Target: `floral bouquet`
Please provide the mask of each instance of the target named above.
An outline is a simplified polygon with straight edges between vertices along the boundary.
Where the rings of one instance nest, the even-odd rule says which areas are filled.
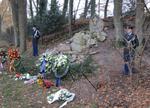
[[[1,48],[0,49],[0,61],[3,65],[6,61],[7,59],[7,51],[5,49]]]
[[[58,53],[57,51],[57,53],[53,51],[46,51],[46,52],[42,54],[38,60],[38,63],[36,63],[36,66],[39,67],[42,65],[43,60],[47,61],[46,62],[45,67],[46,74],[48,72],[54,72],[55,76],[58,77],[62,77],[67,73],[66,70],[68,70],[69,64],[69,60],[67,56],[68,55],[61,54],[63,53]]]
[[[19,59],[20,57],[19,51],[17,49],[9,48],[8,51],[8,56],[10,60],[15,59]]]

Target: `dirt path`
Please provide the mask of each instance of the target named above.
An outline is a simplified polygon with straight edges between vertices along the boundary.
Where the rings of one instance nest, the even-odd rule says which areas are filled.
[[[70,90],[76,93],[76,100],[70,105],[74,104],[73,105],[77,104],[84,105],[84,108],[91,108],[91,103],[95,104],[98,106],[95,108],[149,108],[150,106],[150,101],[148,97],[150,92],[150,81],[148,70],[150,70],[146,67],[143,71],[143,72],[136,73],[131,77],[122,75],[123,63],[122,57],[121,56],[118,52],[118,51],[114,49],[109,41],[100,44],[98,48],[91,49],[94,51],[97,51],[101,52],[93,56],[94,60],[99,64],[100,69],[96,74],[96,75],[89,78],[95,85],[100,84],[101,88],[99,88],[97,92],[94,89],[84,78],[80,80],[73,83],[72,87]],[[146,80],[144,82],[144,79],[148,79]],[[150,58],[146,59],[149,60],[149,59]],[[149,61],[146,62],[149,63]],[[71,106],[67,107],[70,108],[70,107]]]
[[[96,51],[100,52],[94,55],[93,54],[93,58],[98,65],[99,69],[100,70],[93,75],[93,76],[89,77],[89,79],[95,86],[96,87],[100,87],[97,92],[92,86],[91,86],[87,80],[83,77],[79,80],[76,81],[72,83],[68,82],[64,82],[64,87],[73,92],[77,95],[76,96],[75,100],[67,105],[67,108],[119,108],[148,108],[150,101],[148,100],[148,96],[150,92],[146,87],[150,87],[148,83],[150,79],[149,79],[148,75],[149,75],[146,71],[144,76],[143,73],[140,73],[134,74],[132,78],[128,76],[122,76],[123,61],[122,58],[120,54],[116,49],[114,49],[110,39],[114,38],[110,35],[107,40],[103,43],[99,43],[98,47],[96,48],[92,48],[91,51]],[[59,103],[55,103],[51,105],[47,104],[44,100],[45,105],[43,105],[47,108],[52,107],[52,108],[56,108],[61,104]],[[148,79],[145,82],[144,79]],[[39,100],[39,103],[43,101]],[[41,99],[39,97],[38,95],[38,99]]]
[[[91,82],[95,85],[95,87],[102,82],[102,83],[106,81],[107,80],[112,80],[108,78],[115,78],[111,76],[119,76],[121,75],[122,59],[118,52],[113,49],[112,48],[108,43],[107,41],[105,42],[100,44],[99,47],[92,49],[94,51],[98,51],[99,53],[93,56],[93,57],[97,64],[98,62],[98,67],[100,67],[99,71],[93,76],[89,78]],[[76,93],[76,98],[75,103],[77,103],[85,106],[85,108],[88,108],[91,104],[92,103],[98,105],[99,101],[99,92],[96,92],[95,90],[89,83],[85,78],[82,78],[81,80],[74,82],[70,90]]]
[[[143,71],[138,73],[135,73],[132,78],[128,76],[124,76],[122,75],[122,71],[123,61],[119,53],[113,47],[110,41],[108,40],[113,37],[109,37],[104,43],[100,43],[97,48],[90,49],[93,51],[97,51],[100,52],[94,55],[93,54],[93,58],[98,65],[99,69],[94,75],[90,76],[89,75],[89,79],[98,89],[96,92],[95,90],[84,77],[72,83],[71,81],[64,81],[63,83],[65,88],[69,89],[70,91],[75,93],[77,95],[76,96],[75,100],[67,105],[66,108],[149,108],[150,106],[150,77],[149,68],[144,65],[142,66]],[[6,96],[3,100],[5,103],[7,107],[2,107],[5,108],[58,108],[58,106],[62,104],[60,102],[56,102],[53,104],[49,105],[46,100],[46,96],[49,94],[42,95],[42,92],[40,88],[38,88],[36,84],[34,85],[28,86],[23,84],[23,82],[18,82],[11,80],[7,76],[5,81],[1,81],[0,85],[0,92],[1,90],[3,90],[2,95]],[[150,62],[148,57],[146,64]],[[0,104],[2,100],[1,97],[0,97]],[[49,92],[52,90],[48,90]],[[1,96],[1,91],[0,95]]]

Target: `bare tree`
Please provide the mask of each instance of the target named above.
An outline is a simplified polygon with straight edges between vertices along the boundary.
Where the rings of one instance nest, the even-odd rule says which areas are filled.
[[[3,0],[1,3],[1,5],[4,5],[4,6],[0,8],[1,9],[0,16],[0,35],[2,31],[2,25],[3,19],[6,13],[8,8],[10,7],[6,6],[5,7],[5,1]]]
[[[66,14],[68,7],[68,1],[70,0],[64,0],[63,12],[62,13],[63,19],[66,15]]]
[[[29,5],[31,19],[33,23],[33,15],[34,17],[33,12],[33,8],[32,1],[34,0],[29,0],[29,3],[30,7]]]
[[[47,6],[48,0],[40,0],[39,3],[39,13],[42,14],[47,12]],[[55,1],[56,3],[56,0],[50,0],[54,2],[55,3],[51,5],[56,5]]]
[[[39,8],[38,9],[39,5],[39,0],[34,1],[36,0],[31,1],[33,2],[33,5],[36,10],[36,16],[38,14]]]
[[[18,0],[18,14],[19,18],[18,16],[19,22],[19,28],[20,42],[20,52],[22,53],[26,51],[26,43],[27,29],[27,13],[26,9],[27,1],[25,0]]]
[[[91,0],[91,16],[92,18],[95,14],[96,2],[96,0]]]
[[[143,27],[145,15],[144,17],[144,0],[137,0],[136,5],[136,32],[139,39],[140,46],[141,44],[142,46],[143,34],[143,28],[145,27]]]
[[[0,33],[1,35],[2,27],[2,18],[0,14]]]
[[[104,18],[107,18],[107,11],[109,0],[106,0],[106,2],[104,12]]]
[[[57,8],[57,1],[55,0],[51,0],[51,11],[55,13]]]
[[[135,11],[136,5],[136,0],[126,0],[124,1],[123,2],[123,9],[127,11],[124,12],[129,11],[127,12],[131,11]]]
[[[74,3],[74,0],[70,0],[70,5],[69,3],[70,8],[69,6],[70,10],[70,14],[71,24],[72,24],[73,15],[73,11],[74,5],[73,7]]]
[[[18,0],[9,0],[10,6],[11,4],[12,16],[13,22],[14,34],[15,46],[18,47],[19,45],[19,27],[18,16],[19,18],[18,13]]]
[[[88,0],[85,0],[85,4],[84,9],[83,17],[86,18],[88,9]]]
[[[148,8],[146,3],[144,3],[146,11],[146,14],[143,26],[144,26],[144,31],[147,31],[148,27],[149,29],[150,23],[149,21],[150,17],[150,12],[149,8]]]
[[[130,5],[129,3],[130,7],[130,10],[135,10],[136,6],[136,0],[129,0]]]
[[[45,2],[45,0],[32,0],[33,5],[33,9],[34,7],[36,11],[35,14],[38,15],[40,11],[41,6],[39,5],[43,2]],[[47,3],[46,4],[47,6]]]
[[[114,19],[115,31],[116,35],[115,33],[116,37],[116,41],[118,42],[122,41],[123,32],[123,28],[122,17],[121,18],[122,14],[122,0],[114,0]]]
[[[75,21],[76,17],[79,7],[81,0],[79,0],[76,11],[75,11],[74,15],[74,19]]]
[[[91,5],[91,0],[88,4],[88,0],[86,0],[85,3],[84,9],[83,18],[86,18],[88,12],[88,8],[89,9]]]
[[[36,9],[38,15],[39,9],[40,0],[36,0]]]
[[[72,24],[73,12],[73,6],[72,8],[73,4],[73,0],[70,0],[69,3],[69,37],[72,37]]]
[[[99,0],[98,3],[98,14],[100,18],[100,5],[101,7],[100,3],[101,5],[101,0]]]

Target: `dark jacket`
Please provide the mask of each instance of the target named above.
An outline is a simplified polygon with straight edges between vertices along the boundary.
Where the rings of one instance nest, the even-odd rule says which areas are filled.
[[[126,33],[124,36],[123,40],[125,41],[123,42],[126,48],[127,46],[128,48],[128,44],[131,44],[134,49],[139,46],[139,41],[137,37],[138,36],[133,33],[128,34],[130,33]]]
[[[38,39],[40,38],[40,33],[38,29],[34,30],[32,30],[32,37]]]

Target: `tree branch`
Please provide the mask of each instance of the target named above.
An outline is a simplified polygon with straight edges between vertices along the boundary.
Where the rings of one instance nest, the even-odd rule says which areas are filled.
[[[8,6],[2,10],[1,19],[2,21],[3,19],[3,18],[6,12],[7,12]]]
[[[149,14],[150,14],[150,12],[145,2],[144,1],[144,6]]]

